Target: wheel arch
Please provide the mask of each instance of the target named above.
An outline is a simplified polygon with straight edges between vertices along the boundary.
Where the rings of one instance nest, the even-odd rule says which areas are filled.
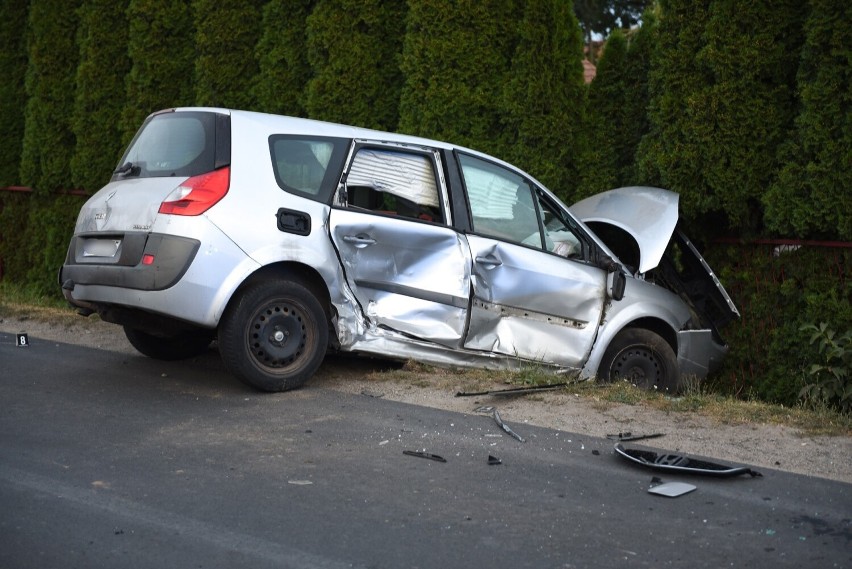
[[[655,333],[662,337],[669,345],[676,354],[678,353],[677,332],[667,323],[661,319],[650,317],[642,318],[632,321],[618,331],[613,337],[614,338],[625,329],[644,329]]]
[[[593,378],[597,375],[600,364],[609,346],[617,336],[627,329],[643,329],[653,332],[662,337],[677,356],[678,350],[677,331],[665,320],[655,317],[640,317],[623,323],[620,327],[606,328],[605,333],[598,338],[588,359],[581,372],[581,377],[588,378]]]
[[[264,280],[279,279],[290,279],[298,282],[310,290],[316,296],[326,313],[326,318],[330,320],[332,311],[328,285],[316,269],[306,264],[290,261],[283,261],[263,266],[249,275],[233,292],[225,308],[226,311],[243,291],[256,283]]]

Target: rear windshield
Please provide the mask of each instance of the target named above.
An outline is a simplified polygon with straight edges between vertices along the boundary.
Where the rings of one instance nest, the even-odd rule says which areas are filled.
[[[217,114],[208,112],[168,112],[149,117],[137,133],[117,167],[112,180],[117,180],[134,177],[168,177],[172,176],[185,177],[197,175],[212,171],[218,166],[216,152]]]

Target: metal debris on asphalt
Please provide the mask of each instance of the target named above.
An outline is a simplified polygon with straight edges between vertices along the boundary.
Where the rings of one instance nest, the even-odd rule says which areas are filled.
[[[502,421],[497,409],[493,409],[493,415],[492,415],[496,423],[507,433],[511,436],[516,439],[520,442],[525,443],[525,439],[516,433]]]

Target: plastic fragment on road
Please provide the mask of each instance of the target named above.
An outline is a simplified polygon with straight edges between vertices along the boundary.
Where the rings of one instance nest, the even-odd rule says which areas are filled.
[[[616,454],[635,464],[654,469],[687,474],[696,474],[717,477],[730,477],[747,474],[753,477],[761,477],[762,474],[747,467],[736,467],[668,453],[664,454],[653,451],[626,448],[619,443],[614,446]]]
[[[403,453],[404,455],[422,458],[444,463],[448,462],[444,458],[438,455],[433,454],[422,451],[416,451],[404,450]]]
[[[502,460],[492,455],[488,455],[488,465],[498,465],[502,464]]]
[[[502,421],[502,420],[497,409],[494,409],[492,415],[496,423],[508,434],[520,442],[525,443],[525,439],[516,433]]]
[[[690,484],[679,482],[670,482],[664,483],[649,488],[648,492],[652,494],[661,495],[667,497],[677,497],[696,490],[696,486]]]

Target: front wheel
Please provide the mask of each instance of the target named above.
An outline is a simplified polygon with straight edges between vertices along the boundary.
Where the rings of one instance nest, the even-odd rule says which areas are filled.
[[[667,392],[677,392],[680,386],[679,371],[676,356],[671,346],[659,335],[648,330],[635,328],[622,331],[614,339],[605,352],[599,368],[598,379],[607,382],[624,380],[644,389],[655,389]]]
[[[316,372],[323,360],[328,346],[328,328],[324,310],[315,296],[300,283],[288,280],[265,280],[250,286],[235,299],[222,318],[219,329],[219,350],[226,368],[246,384],[264,391],[275,392],[299,388]]]

